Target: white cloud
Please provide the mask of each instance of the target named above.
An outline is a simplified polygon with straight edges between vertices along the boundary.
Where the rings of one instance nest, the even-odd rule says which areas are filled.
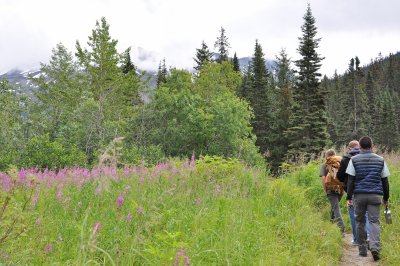
[[[111,36],[119,41],[118,48],[121,52],[131,45],[133,61],[140,67],[147,69],[156,69],[160,60],[165,57],[167,64],[181,68],[192,68],[196,48],[199,48],[203,39],[211,49],[222,25],[225,29],[231,45],[230,54],[237,52],[239,57],[249,56],[253,54],[255,40],[259,39],[267,58],[274,58],[284,46],[292,59],[298,58],[297,48],[307,2],[311,2],[311,7],[317,23],[318,37],[322,37],[319,53],[325,57],[321,71],[331,76],[335,68],[340,72],[344,71],[351,57],[358,55],[363,63],[367,63],[381,51],[384,56],[398,51],[400,21],[397,15],[400,5],[396,0],[377,1],[367,0],[342,1],[338,0],[303,0],[299,1],[279,0],[249,0],[245,1],[215,0],[87,0],[36,0],[0,0],[0,35],[2,39],[0,43],[0,73],[15,67],[23,67],[35,65],[49,60],[52,48],[61,41],[71,52],[75,52],[75,43],[77,39],[85,47],[87,40],[97,20],[104,16],[110,25]],[[148,60],[139,60],[145,56]]]

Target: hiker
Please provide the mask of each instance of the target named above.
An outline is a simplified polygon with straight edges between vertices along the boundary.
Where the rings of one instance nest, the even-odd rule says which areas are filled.
[[[350,160],[350,158],[360,153],[359,141],[355,140],[351,140],[353,141],[350,141],[347,147],[349,152],[345,154],[342,158],[338,172],[337,176],[340,181],[343,182],[344,186],[344,190],[347,194],[347,187],[348,175],[346,174],[346,170]],[[356,226],[354,216],[354,206],[352,205],[347,205],[348,209],[351,227],[353,236],[352,245],[358,245],[357,242]],[[367,236],[367,240],[368,242],[369,234],[369,228],[368,213],[366,213],[366,224]]]
[[[357,240],[359,247],[359,256],[367,257],[367,235],[365,227],[366,223],[365,215],[367,210],[370,226],[370,236],[369,247],[374,260],[376,261],[380,259],[380,206],[382,203],[382,195],[384,205],[388,208],[389,188],[388,177],[390,174],[387,166],[383,158],[372,152],[372,139],[367,136],[363,136],[359,141],[361,151],[360,154],[353,156],[350,160],[346,172],[349,175],[347,187],[347,201],[349,205],[354,204],[355,217],[357,234]]]
[[[320,177],[322,178],[322,182],[323,188],[331,205],[331,221],[336,221],[342,233],[344,232],[345,228],[342,217],[339,203],[343,195],[343,184],[336,182],[336,176],[342,156],[336,156],[336,152],[332,149],[330,149],[325,152],[325,162],[321,165],[320,172]]]

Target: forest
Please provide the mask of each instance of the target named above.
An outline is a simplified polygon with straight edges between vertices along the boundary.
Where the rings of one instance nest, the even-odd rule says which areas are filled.
[[[143,160],[147,166],[163,161],[167,158],[189,158],[194,154],[196,158],[207,155],[215,155],[240,159],[250,165],[262,166],[277,173],[283,163],[305,162],[317,158],[325,148],[334,147],[338,149],[352,139],[357,139],[363,135],[370,135],[379,149],[385,152],[397,151],[400,146],[400,100],[400,53],[392,54],[386,57],[380,56],[363,65],[357,56],[350,58],[347,71],[330,78],[321,76],[319,71],[324,59],[317,51],[321,39],[317,35],[317,26],[309,6],[304,17],[298,49],[300,59],[293,62],[284,49],[277,55],[273,69],[268,69],[265,62],[265,54],[261,44],[256,40],[252,60],[244,70],[240,69],[237,54],[229,58],[230,44],[226,31],[222,26],[214,44],[215,52],[203,41],[193,55],[196,66],[192,72],[169,67],[165,58],[159,65],[155,89],[150,84],[147,73],[138,70],[131,58],[130,47],[120,53],[116,48],[118,41],[110,36],[110,26],[104,18],[97,22],[85,46],[77,41],[75,52],[68,51],[61,42],[53,49],[50,63],[41,65],[41,75],[29,78],[36,89],[32,91],[33,96],[20,93],[5,80],[0,82],[0,150],[0,170],[6,170],[11,166],[46,169],[60,169],[67,166],[81,166],[92,167],[98,164],[100,156],[112,146],[118,158],[118,165],[140,164]]]

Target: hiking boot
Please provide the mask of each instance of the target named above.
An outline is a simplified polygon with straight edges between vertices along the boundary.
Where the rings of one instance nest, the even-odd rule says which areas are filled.
[[[351,244],[354,246],[358,246],[358,243],[354,240],[352,240]]]
[[[373,257],[374,261],[378,261],[380,259],[380,255],[378,251],[374,250],[372,250],[371,253]]]
[[[364,245],[359,245],[359,256],[366,257],[367,257],[367,247]]]

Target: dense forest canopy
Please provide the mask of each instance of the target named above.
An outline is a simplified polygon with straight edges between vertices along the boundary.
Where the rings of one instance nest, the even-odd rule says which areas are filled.
[[[24,167],[57,168],[76,165],[94,166],[99,157],[116,139],[124,139],[114,148],[120,164],[156,163],[167,157],[182,157],[208,155],[219,155],[238,158],[250,164],[262,166],[275,170],[283,163],[317,158],[323,149],[334,146],[339,147],[368,133],[383,151],[394,151],[400,149],[400,53],[377,57],[367,64],[361,63],[358,57],[350,58],[347,72],[330,77],[321,77],[320,68],[323,63],[323,55],[318,54],[319,44],[322,40],[318,37],[317,24],[308,5],[301,28],[298,50],[301,58],[293,63],[284,49],[277,55],[274,69],[268,69],[265,62],[265,47],[256,39],[251,63],[242,71],[239,66],[238,57],[229,44],[229,35],[222,26],[214,44],[215,54],[203,40],[199,49],[193,52],[193,58],[196,65],[193,72],[167,67],[167,58],[160,62],[157,75],[157,85],[153,90],[145,73],[138,70],[131,58],[130,47],[121,53],[117,51],[117,42],[109,33],[110,26],[104,18],[97,22],[85,46],[77,41],[75,52],[68,51],[63,44],[59,44],[53,49],[50,63],[41,65],[41,75],[29,78],[36,87],[32,96],[19,93],[4,80],[0,81],[0,169],[5,169],[13,165]]]

